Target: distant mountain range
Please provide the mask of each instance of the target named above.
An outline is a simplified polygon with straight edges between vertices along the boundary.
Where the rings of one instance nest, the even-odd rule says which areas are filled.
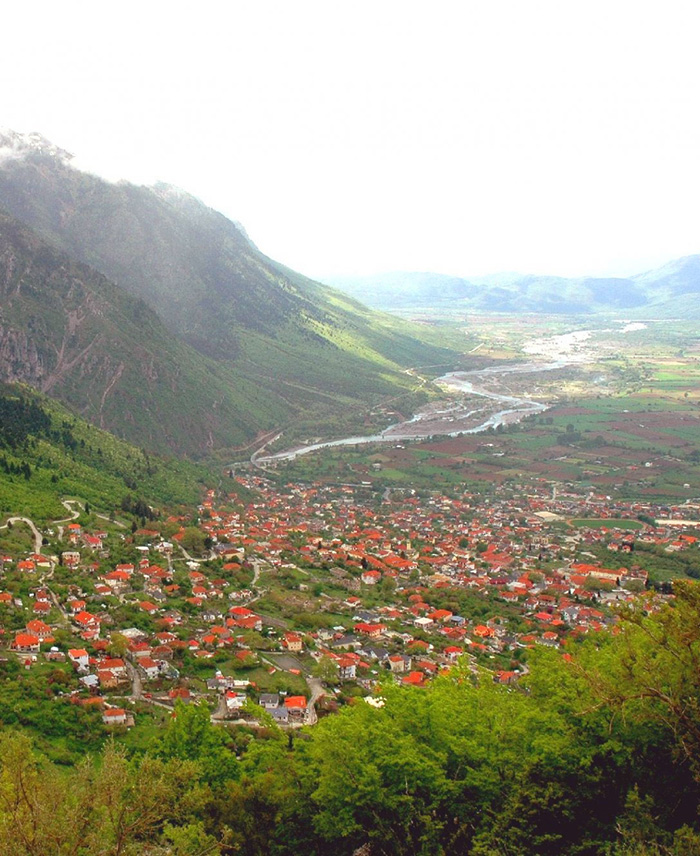
[[[454,352],[420,341],[421,331],[377,314],[337,291],[310,280],[266,257],[250,242],[243,229],[183,191],[164,185],[149,187],[111,183],[73,168],[70,155],[40,136],[2,132],[0,140],[0,243],[0,381],[24,381],[54,396],[99,425],[148,448],[198,455],[248,442],[260,432],[296,424],[316,431],[337,421],[341,412],[359,415],[385,399],[407,393],[414,385],[402,368],[454,360]]]
[[[434,307],[444,309],[514,313],[588,314],[603,312],[645,313],[652,312],[661,317],[700,317],[700,255],[691,255],[668,263],[660,268],[627,278],[570,278],[506,273],[468,279],[432,273],[392,273],[358,277],[332,277],[330,283],[371,307],[384,310]]]

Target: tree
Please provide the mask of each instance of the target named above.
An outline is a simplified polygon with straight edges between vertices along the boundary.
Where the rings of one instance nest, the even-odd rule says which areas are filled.
[[[182,538],[180,542],[183,548],[189,551],[200,553],[204,550],[205,544],[205,535],[197,527],[191,526],[185,528]]]
[[[334,685],[338,683],[338,670],[334,661],[329,656],[324,655],[316,662],[312,668],[312,672],[313,676],[318,678],[325,683]]]
[[[109,652],[113,657],[122,658],[125,656],[129,646],[129,642],[128,638],[119,633],[115,632],[110,634],[109,645]]]
[[[237,778],[239,773],[236,756],[226,746],[225,732],[212,724],[209,709],[204,701],[194,704],[186,705],[179,699],[175,706],[175,711],[155,749],[156,756],[165,759],[177,759],[197,762],[201,768],[203,780],[211,784],[221,784],[228,780]]]
[[[666,605],[649,615],[639,604],[621,609],[622,633],[615,646],[606,648],[607,657],[601,662],[594,662],[585,672],[601,703],[642,723],[656,723],[669,731],[676,743],[678,752],[686,759],[696,781],[700,783],[700,584],[679,579],[674,585],[675,600],[673,605]]]

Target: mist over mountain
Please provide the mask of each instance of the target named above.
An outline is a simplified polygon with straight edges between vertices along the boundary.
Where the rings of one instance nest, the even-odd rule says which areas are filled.
[[[668,263],[660,268],[627,278],[611,277],[586,277],[576,278],[508,273],[466,278],[423,272],[397,272],[357,277],[329,277],[329,282],[370,306],[384,310],[433,307],[469,311],[487,311],[513,313],[526,312],[552,314],[587,314],[622,311],[627,314],[640,310],[652,310],[662,316],[679,314],[678,296],[684,295],[683,315],[700,316],[700,255],[692,255]]]
[[[20,261],[7,266],[2,310],[13,330],[5,334],[5,348],[12,348],[11,366],[23,365],[22,347],[37,350],[30,368],[6,370],[9,379],[22,379],[54,394],[86,416],[134,441],[195,453],[246,442],[260,432],[299,422],[317,427],[345,412],[355,413],[413,388],[401,368],[453,359],[454,353],[414,338],[420,331],[376,314],[341,293],[306,278],[267,258],[252,244],[242,228],[182,190],[163,184],[151,187],[109,182],[73,168],[69,154],[37,134],[24,135],[0,132],[0,207],[11,215],[1,220],[8,256]],[[22,283],[14,300],[10,298],[20,270],[31,271],[32,291]],[[77,278],[86,298],[79,309],[64,302],[77,294],[71,282]],[[111,324],[109,335],[101,329],[87,353],[88,337],[103,321]],[[42,342],[33,339],[31,330],[54,331]],[[102,301],[110,304],[93,313],[86,308]],[[33,230],[33,236],[21,231],[16,220]]]

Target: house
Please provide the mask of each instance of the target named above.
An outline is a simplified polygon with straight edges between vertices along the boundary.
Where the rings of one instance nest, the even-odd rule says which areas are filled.
[[[279,708],[280,702],[280,698],[278,694],[264,693],[260,693],[258,704],[269,711]]]
[[[127,722],[127,714],[125,710],[121,708],[108,708],[103,711],[102,717],[104,724],[110,726],[125,725]]]
[[[53,640],[53,632],[50,626],[40,619],[34,619],[27,622],[26,628],[27,634],[32,634],[37,636],[41,642]]]
[[[115,674],[110,670],[98,668],[97,673],[99,684],[102,689],[113,689],[117,687],[119,683],[119,680]]]
[[[180,700],[185,704],[189,704],[192,700],[192,696],[190,690],[186,687],[176,687],[168,691],[168,698],[172,701]]]
[[[151,647],[146,641],[134,641],[129,644],[129,654],[132,660],[139,660],[145,657],[150,657],[151,653]]]
[[[74,620],[82,630],[93,629],[99,630],[100,623],[100,619],[96,616],[84,610],[74,615]]]
[[[40,640],[38,636],[28,633],[18,633],[16,636],[14,641],[11,646],[13,650],[23,653],[38,653],[40,649]]]
[[[356,676],[356,660],[349,657],[341,657],[337,660],[338,672],[338,677],[342,680],[353,680]]]
[[[79,678],[79,680],[85,687],[91,691],[96,691],[99,686],[99,679],[98,675],[94,674],[86,674]]]
[[[290,716],[297,717],[301,717],[305,715],[307,706],[307,699],[303,696],[290,696],[285,699],[284,706]]]
[[[385,625],[381,624],[361,622],[354,625],[354,632],[362,634],[372,638],[376,638],[382,635],[382,634],[386,629]]]
[[[142,601],[138,604],[141,609],[149,614],[153,614],[157,612],[159,607],[155,604],[149,601]]]
[[[270,713],[277,724],[284,725],[288,723],[289,717],[289,711],[284,705],[279,707],[269,709],[269,713]]]
[[[150,680],[156,679],[160,673],[159,664],[149,657],[145,656],[138,659],[138,665],[143,671],[147,679]]]
[[[106,658],[99,663],[99,668],[109,670],[118,678],[126,678],[127,674],[126,665],[123,659],[119,658]]]
[[[258,632],[262,631],[263,626],[261,617],[253,614],[247,617],[234,620],[234,625],[239,628],[244,629],[253,630]]]
[[[444,649],[443,654],[445,658],[448,662],[455,662],[459,656],[463,653],[463,649],[458,646],[449,646]]]
[[[131,574],[123,570],[116,570],[107,574],[102,577],[103,581],[116,593],[121,593],[127,591],[130,585]]]
[[[391,671],[397,673],[403,673],[410,669],[411,663],[411,658],[400,655],[390,655],[387,659],[388,664]]]
[[[445,622],[452,619],[453,613],[450,611],[442,609],[438,609],[431,613],[428,617],[435,622],[439,621],[441,622]]]
[[[70,649],[68,652],[68,657],[72,664],[79,669],[87,670],[89,666],[89,656],[87,650],[83,649]]]
[[[230,713],[241,710],[247,699],[246,693],[240,693],[233,690],[227,690],[225,693],[225,699],[227,710]]]
[[[282,646],[286,648],[288,651],[297,652],[301,652],[303,648],[303,639],[301,635],[296,633],[288,632],[283,635]]]

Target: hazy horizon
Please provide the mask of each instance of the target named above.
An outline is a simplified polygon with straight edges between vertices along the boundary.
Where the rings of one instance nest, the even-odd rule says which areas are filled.
[[[10,40],[0,60],[7,84],[0,95],[0,124],[21,132],[37,131],[76,156],[75,165],[109,178],[149,184],[162,181],[179,186],[241,224],[264,253],[316,279],[391,271],[427,271],[469,278],[506,271],[558,276],[628,276],[698,251],[700,117],[695,109],[700,84],[694,42],[700,11],[687,3],[648,9],[628,2],[505,4],[445,3],[429,9],[419,3],[354,4],[351,10],[317,2],[207,8],[194,15],[188,5],[156,2],[143,7],[131,2],[91,9],[69,0],[60,7],[14,8],[5,15],[14,32],[32,33],[32,40]]]

